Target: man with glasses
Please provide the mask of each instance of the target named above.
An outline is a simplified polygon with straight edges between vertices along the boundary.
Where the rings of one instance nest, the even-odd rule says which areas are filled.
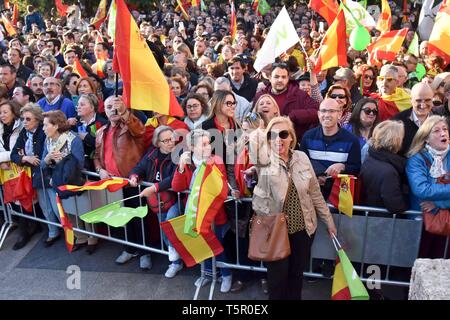
[[[411,107],[409,93],[403,89],[398,87],[398,70],[396,66],[392,65],[385,65],[380,69],[380,74],[377,78],[377,85],[379,92],[370,94],[370,97],[377,100],[379,109],[380,122],[389,119],[398,113],[408,109]]]
[[[336,100],[328,98],[322,101],[319,108],[318,115],[320,123],[318,127],[309,130],[305,133],[301,142],[300,149],[306,153],[310,159],[319,182],[323,196],[327,199],[331,191],[333,181],[332,176],[342,173],[358,176],[361,164],[361,159],[360,144],[358,138],[347,130],[339,127],[338,122],[343,113],[343,111]]]
[[[429,115],[433,114],[432,110],[433,106],[433,89],[426,83],[418,83],[411,89],[411,98],[410,102],[413,108],[411,108],[399,113],[393,117],[393,120],[398,120],[403,122],[405,130],[405,134],[403,140],[401,149],[398,154],[405,156],[411,145],[413,139],[420,126],[425,122]]]
[[[77,121],[75,107],[72,100],[65,98],[62,94],[62,85],[60,80],[54,77],[46,77],[43,82],[43,92],[45,97],[36,102],[40,105],[44,112],[55,110],[61,110],[67,117],[68,121],[71,125],[75,125]]]
[[[311,128],[315,127],[318,123],[317,112],[319,105],[319,103],[308,96],[306,92],[300,89],[295,81],[290,81],[289,76],[289,69],[287,64],[283,63],[276,63],[272,65],[270,80],[269,78],[270,84],[256,94],[252,103],[256,103],[261,95],[268,94],[272,96],[277,103],[279,107],[281,115],[289,116],[295,127],[298,142],[300,141],[306,131]]]

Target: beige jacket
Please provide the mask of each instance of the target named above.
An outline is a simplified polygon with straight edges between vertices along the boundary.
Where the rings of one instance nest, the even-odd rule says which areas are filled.
[[[257,166],[258,172],[258,183],[254,189],[253,196],[252,206],[255,212],[260,215],[267,215],[282,212],[283,205],[285,200],[291,175],[299,196],[307,233],[310,237],[316,230],[317,226],[317,216],[319,216],[328,227],[334,226],[334,222],[331,215],[328,207],[321,193],[319,185],[310,161],[306,154],[300,151],[293,151],[289,169],[283,160],[276,155],[271,153],[269,165],[263,166]]]

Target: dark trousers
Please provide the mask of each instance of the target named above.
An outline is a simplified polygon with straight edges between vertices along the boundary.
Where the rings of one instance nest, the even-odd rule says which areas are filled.
[[[28,237],[36,231],[40,226],[39,222],[29,219],[17,216],[13,216],[13,220],[18,224],[18,229],[21,237]],[[29,212],[20,206],[14,203],[11,203],[11,206],[14,211],[28,215],[33,216],[33,212]],[[37,218],[45,219],[39,204],[35,204],[35,210]]]
[[[418,258],[428,258],[435,259],[450,258],[450,242],[447,252],[444,257],[445,246],[447,237],[434,234],[427,232],[423,226],[420,245],[419,254]]]
[[[269,300],[301,300],[302,296],[303,271],[305,266],[309,261],[311,251],[311,247],[314,239],[314,235],[309,237],[305,230],[289,235],[289,239],[291,248],[291,255],[284,259],[266,263],[267,269],[267,274],[269,293]]]

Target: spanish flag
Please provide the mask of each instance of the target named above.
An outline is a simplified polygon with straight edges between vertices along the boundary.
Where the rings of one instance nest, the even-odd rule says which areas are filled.
[[[336,259],[336,263],[332,287],[332,293],[331,300],[368,300],[369,296],[367,291],[356,272],[344,250],[341,247],[338,251],[338,256]]]
[[[382,10],[377,23],[376,29],[383,33],[386,32],[390,31],[392,20],[391,14],[391,10],[389,4],[387,0],[382,0]]]
[[[181,11],[183,16],[185,20],[189,21],[190,19],[190,17],[186,10],[187,8],[191,6],[191,3],[187,3],[184,1],[177,0],[177,4],[178,4],[176,8],[175,7],[175,12]]]
[[[197,0],[191,0],[191,3],[192,7],[196,7],[199,6],[199,1]]]
[[[20,205],[28,212],[33,212],[33,201],[36,197],[36,191],[32,188],[31,167],[25,166],[26,167],[21,167],[16,164],[12,162],[8,162],[10,169],[4,169],[0,170],[0,182],[3,186],[3,199],[5,203],[11,203],[19,200]]]
[[[161,114],[183,117],[184,113],[168,84],[153,55],[146,42],[142,37],[136,23],[123,0],[116,0],[117,12],[115,25],[119,26],[115,29],[115,46],[113,62],[113,66],[115,71],[120,73],[123,83],[124,90],[123,97],[127,106],[134,109],[145,110],[152,110]]]
[[[243,150],[238,154],[234,170],[237,185],[239,189],[240,194],[244,196],[245,197],[251,197],[252,194],[250,190],[249,190],[245,181],[243,171],[244,171],[250,168],[253,164],[250,163],[250,161],[249,152],[247,148],[243,148]]]
[[[390,31],[380,35],[376,41],[372,43],[366,48],[369,53],[369,60],[370,64],[374,65],[379,64],[379,61],[386,60],[390,61],[394,61],[397,55],[400,50],[405,38],[409,28],[402,28],[404,29]]]
[[[224,249],[212,231],[204,235],[201,234],[195,237],[184,233],[184,228],[186,215],[182,215],[180,216],[161,223],[161,227],[170,242],[180,255],[187,267],[191,267],[207,259],[220,254]]]
[[[78,58],[78,56],[75,56],[74,62],[73,65],[73,72],[76,73],[81,77],[88,77],[88,75],[86,71],[82,66],[80,61]]]
[[[308,7],[314,10],[326,20],[329,26],[332,24],[338,14],[339,8],[339,6],[336,0],[310,0]]]
[[[332,67],[343,66],[347,66],[348,64],[347,60],[346,35],[346,25],[344,11],[341,7],[338,13],[336,18],[327,31],[325,35],[321,46],[319,50],[318,58],[316,62],[315,72],[328,69]],[[338,41],[335,39],[342,39],[342,41]]]
[[[353,208],[354,188],[354,180],[357,178],[351,175],[342,174],[338,174],[334,179],[334,183],[330,194],[328,200],[331,204],[341,212],[345,214],[350,217],[352,217]]]
[[[120,178],[107,178],[109,179],[104,179],[97,181],[87,181],[84,185],[80,186],[72,185],[64,185],[57,188],[61,191],[70,191],[77,192],[91,190],[102,190],[106,189],[110,192],[115,192],[121,189],[128,184],[128,180]]]
[[[67,12],[69,5],[66,5],[62,3],[62,0],[55,0],[55,4],[59,15],[62,17],[67,15]]]
[[[402,88],[396,88],[396,90],[393,94],[389,95],[382,95],[375,93],[370,94],[370,96],[378,101],[379,117],[381,121],[388,120],[394,116],[398,113],[411,108],[411,98],[409,93]]]
[[[230,26],[230,34],[232,41],[233,43],[234,41],[236,36],[237,30],[237,21],[236,12],[235,8],[234,1],[230,0],[231,11]]]
[[[17,33],[13,25],[9,19],[3,14],[2,15],[2,21],[7,32],[10,37],[11,35],[11,37],[17,34]]]
[[[450,17],[450,0],[444,0],[436,16],[435,21],[429,40],[429,56],[433,53],[444,58],[446,65],[450,64],[450,23],[449,25]]]
[[[15,27],[16,26],[19,19],[19,9],[17,4],[15,3],[13,6],[13,8],[12,23]]]
[[[69,252],[72,252],[73,247],[75,239],[73,229],[72,222],[71,224],[70,220],[65,213],[60,199],[58,194],[56,194],[56,200],[59,216],[60,216],[61,224],[64,230],[65,236],[66,245]]]
[[[93,19],[91,23],[96,28],[94,29],[99,30],[100,27],[106,19],[106,14],[107,0],[101,0],[100,2],[94,18]]]

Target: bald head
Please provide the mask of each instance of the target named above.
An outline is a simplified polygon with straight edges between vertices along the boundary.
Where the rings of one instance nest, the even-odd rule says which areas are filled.
[[[413,86],[411,90],[411,96],[413,100],[415,98],[413,97],[420,95],[424,95],[428,96],[432,98],[434,94],[433,90],[429,84],[428,83],[420,82]]]
[[[338,103],[335,99],[327,98],[323,100],[320,105],[320,109],[325,108],[325,109],[329,109],[331,106],[334,110],[334,108],[339,108],[339,104]]]
[[[411,91],[411,103],[415,114],[421,123],[423,123],[431,112],[433,106],[432,99],[434,94],[432,89],[428,83],[418,83],[414,85]]]

